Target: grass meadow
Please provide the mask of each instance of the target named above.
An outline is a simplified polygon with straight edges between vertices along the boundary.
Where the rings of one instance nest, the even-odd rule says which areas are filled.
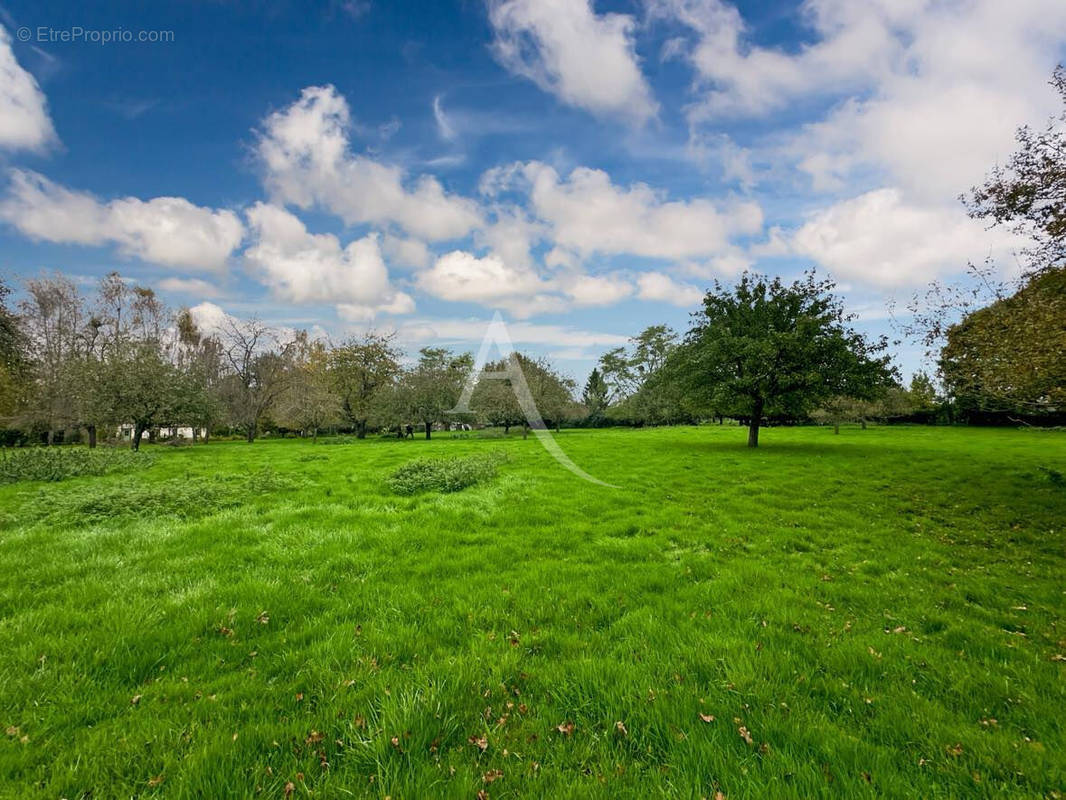
[[[1066,432],[953,428],[782,428],[766,430],[759,450],[746,449],[744,429],[712,426],[647,430],[564,431],[557,440],[580,467],[619,488],[593,486],[558,466],[533,437],[350,441],[269,441],[149,448],[141,467],[58,481],[19,481],[0,488],[0,796],[24,798],[212,797],[571,798],[1057,797],[1066,792]],[[413,459],[490,455],[491,469],[462,491],[399,492],[390,475]]]

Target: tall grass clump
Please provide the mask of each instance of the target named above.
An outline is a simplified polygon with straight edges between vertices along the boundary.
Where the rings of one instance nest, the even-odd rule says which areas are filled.
[[[453,458],[433,458],[419,459],[406,463],[393,472],[387,480],[389,486],[396,494],[409,495],[429,491],[444,493],[455,492],[495,477],[499,465],[509,460],[507,454],[499,451],[494,451],[487,454]]]
[[[156,455],[122,449],[102,448],[94,449],[62,447],[34,447],[30,448],[0,448],[0,485],[25,481],[59,481],[78,476],[96,476],[147,468],[154,463]]]

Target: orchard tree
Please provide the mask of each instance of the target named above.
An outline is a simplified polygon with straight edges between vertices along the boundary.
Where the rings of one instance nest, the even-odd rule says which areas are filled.
[[[893,373],[886,355],[887,341],[870,342],[848,326],[851,319],[833,293],[833,282],[816,280],[813,272],[790,284],[746,271],[733,288],[716,283],[706,294],[702,311],[698,313],[684,344],[672,353],[667,367],[684,388],[711,408],[732,408],[749,420],[748,447],[757,447],[763,416],[777,414],[802,415],[834,394],[866,399],[888,384]]]
[[[340,400],[334,390],[334,383],[329,370],[329,351],[321,340],[310,340],[305,331],[299,331],[293,344],[292,372],[280,402],[280,415],[287,426],[298,429],[302,432],[311,431],[313,440],[317,440],[319,430],[336,422],[340,416]]]
[[[403,384],[404,397],[410,418],[423,423],[425,427],[425,438],[430,439],[433,424],[456,419],[447,413],[455,407],[460,397],[464,384],[473,368],[473,357],[469,354],[456,355],[445,348],[421,348],[418,363],[404,375]]]
[[[83,328],[86,316],[83,299],[72,281],[60,275],[28,280],[25,285],[27,297],[20,305],[20,322],[25,338],[32,383],[27,403],[24,422],[30,425],[42,425],[47,432],[47,443],[52,444],[56,432],[76,423],[78,399],[75,392],[77,384],[71,380],[77,361],[84,352]]]
[[[243,320],[228,318],[223,325],[221,336],[222,351],[229,373],[223,381],[222,392],[233,420],[242,428],[249,443],[254,442],[263,419],[274,407],[282,395],[291,376],[291,342],[281,342],[270,328],[257,319]]]
[[[350,338],[329,352],[328,367],[334,389],[340,401],[340,409],[344,417],[356,430],[357,438],[365,438],[369,422],[380,404],[380,396],[395,380],[400,370],[399,360],[401,353],[393,344],[393,336],[378,334],[372,331],[359,338]]]

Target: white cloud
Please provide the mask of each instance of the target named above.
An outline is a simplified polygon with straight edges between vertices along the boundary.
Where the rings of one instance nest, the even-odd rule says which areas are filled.
[[[510,264],[494,254],[478,257],[468,252],[456,250],[441,256],[430,269],[420,273],[416,281],[418,287],[429,294],[448,301],[479,303],[488,307],[505,309],[521,319],[539,313],[564,311],[572,307],[612,305],[633,293],[629,282],[617,276],[595,276],[573,271],[543,277],[534,270]]]
[[[568,326],[539,324],[519,321],[506,323],[509,337],[513,343],[525,345],[548,345],[562,347],[606,347],[628,344],[628,336],[615,334],[577,329]],[[417,344],[437,343],[442,344],[465,343],[480,344],[491,321],[475,319],[426,319],[404,322],[397,330],[398,336],[404,343]]]
[[[584,255],[593,253],[634,255],[646,257],[677,259],[712,255],[727,248],[731,235],[757,233],[762,227],[762,211],[754,202],[738,202],[726,209],[720,209],[707,199],[697,198],[685,201],[669,200],[663,194],[641,182],[625,188],[614,185],[606,172],[585,167],[575,168],[564,181],[552,167],[540,162],[529,162],[517,173],[494,173],[491,184],[496,187],[519,174],[527,181],[531,212],[550,226],[553,241],[557,247]]]
[[[430,269],[419,273],[415,284],[424,292],[447,301],[479,303],[487,306],[507,309],[519,317],[562,308],[559,299],[548,296],[552,287],[532,270],[509,265],[497,256],[491,254],[480,258],[468,252],[457,250],[442,255]]]
[[[842,0],[807,0],[801,9],[805,20],[820,38],[793,53],[752,45],[745,41],[747,28],[737,8],[721,0],[650,0],[651,15],[676,19],[696,34],[695,44],[672,40],[667,56],[679,55],[689,61],[705,94],[691,110],[695,118],[704,120],[726,115],[759,114],[784,107],[791,99],[816,92],[838,91],[858,87],[890,67],[896,52],[896,37],[903,32],[901,28],[927,0],[867,0],[861,4]]]
[[[331,86],[305,88],[298,100],[283,110],[270,114],[263,122],[257,145],[257,154],[263,167],[265,183],[274,200],[306,209],[315,206],[329,210],[349,224],[369,223],[380,225],[395,224],[427,242],[461,238],[481,223],[480,213],[474,201],[447,192],[436,178],[425,175],[409,183],[402,169],[351,152],[349,138],[351,119],[347,101]]]
[[[0,203],[0,216],[24,234],[36,240],[89,245],[116,244],[123,255],[166,266],[209,271],[224,271],[229,256],[241,243],[244,230],[239,218],[231,211],[197,206],[180,197],[158,197],[146,201],[130,197],[104,202],[89,193],[70,190],[35,172],[13,169],[8,193]]]
[[[170,277],[159,281],[159,287],[165,291],[187,296],[205,298],[217,297],[220,293],[219,289],[215,285],[201,279]]]
[[[1066,4],[1058,0],[956,0],[947,4],[922,0],[805,0],[800,11],[814,40],[793,51],[754,45],[739,11],[723,0],[649,0],[653,16],[677,20],[695,35],[694,44],[670,47],[672,53],[681,52],[695,70],[698,99],[687,111],[695,144],[706,138],[702,128],[730,116],[760,115],[792,105],[804,97],[818,96],[840,100],[823,119],[808,125],[777,155],[790,157],[811,177],[814,191],[840,191],[857,174],[899,187],[915,202],[946,201],[979,182],[988,169],[1013,151],[1013,132],[1020,123],[1043,121],[1056,107],[1056,97],[1046,84],[1066,38]]]
[[[34,77],[19,65],[14,55],[10,37],[4,26],[0,24],[0,149],[40,151],[58,141],[47,107],[46,99]]]
[[[694,306],[700,302],[705,293],[698,288],[689,284],[678,283],[668,276],[659,272],[646,272],[638,276],[638,297],[644,300],[665,302],[682,307]]]
[[[883,287],[904,287],[921,285],[940,274],[962,271],[970,260],[976,263],[990,256],[1006,261],[1019,243],[1014,237],[999,230],[987,231],[982,223],[969,219],[960,207],[918,206],[906,203],[899,189],[888,188],[872,191],[815,213],[791,238],[792,249],[796,254],[812,258],[839,278],[849,279],[862,284]]]
[[[231,320],[235,319],[225,312],[220,306],[207,300],[189,308],[190,313],[196,326],[200,331],[209,336],[217,334],[223,331]]]
[[[431,256],[427,245],[419,239],[407,238],[390,234],[386,234],[383,241],[383,251],[390,262],[406,267],[421,268],[428,266]]]
[[[616,276],[606,275],[564,274],[555,279],[562,291],[578,306],[601,306],[612,305],[632,295],[633,289],[631,282]]]
[[[641,72],[633,42],[634,19],[628,15],[613,13],[596,15],[589,0],[489,0],[489,17],[495,33],[493,50],[500,63],[511,72],[529,79],[564,103],[598,114],[626,117],[638,123],[646,121],[657,113],[657,105]]]
[[[277,297],[295,303],[334,303],[347,318],[364,318],[376,312],[408,313],[415,308],[411,298],[393,288],[379,247],[377,234],[370,234],[343,247],[335,235],[309,233],[302,221],[284,209],[264,203],[257,203],[246,212],[254,242],[243,254],[252,274],[271,289]]]

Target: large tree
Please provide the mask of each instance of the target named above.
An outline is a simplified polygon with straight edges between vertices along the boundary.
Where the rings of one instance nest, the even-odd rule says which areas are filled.
[[[672,354],[665,369],[707,408],[730,408],[749,420],[748,446],[757,448],[762,420],[769,415],[801,416],[830,396],[868,397],[887,384],[892,374],[884,340],[872,342],[848,326],[850,319],[844,312],[831,281],[820,281],[810,272],[792,284],[746,272],[732,288],[717,283],[706,294],[702,311],[698,313],[683,345]]]
[[[355,429],[359,439],[365,438],[369,422],[381,404],[381,396],[396,378],[400,370],[399,360],[401,353],[394,345],[392,335],[379,334],[372,331],[359,338],[350,338],[329,352],[328,367],[334,389],[339,398],[341,413]]]

